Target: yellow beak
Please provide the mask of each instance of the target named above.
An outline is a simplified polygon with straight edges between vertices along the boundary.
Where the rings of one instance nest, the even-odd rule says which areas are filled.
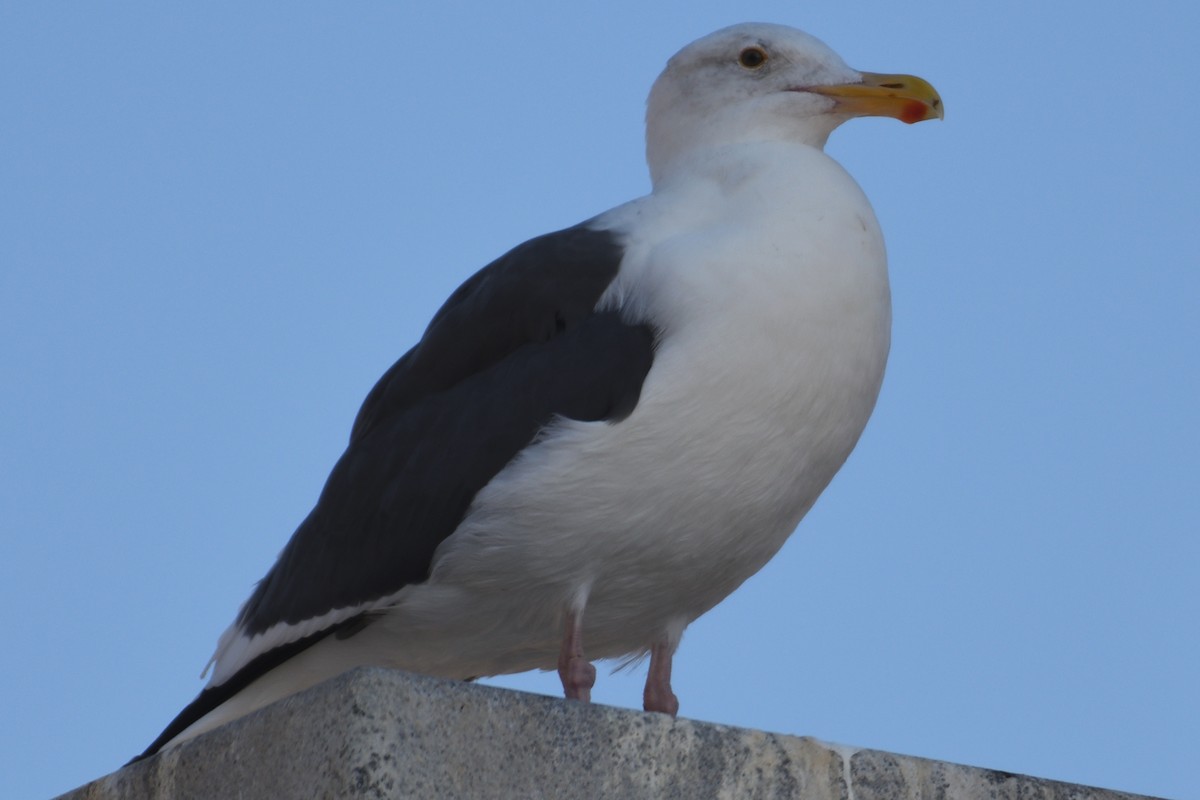
[[[837,101],[837,112],[857,116],[890,116],[909,124],[921,121],[944,118],[944,110],[940,96],[930,83],[916,76],[899,74],[862,73],[862,83],[807,87],[808,91],[830,97]]]

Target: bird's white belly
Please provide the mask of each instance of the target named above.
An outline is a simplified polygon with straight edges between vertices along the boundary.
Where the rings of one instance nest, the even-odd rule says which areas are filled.
[[[780,380],[775,398],[746,396],[747,377],[733,370],[702,385],[675,384],[661,388],[649,380],[641,405],[632,417],[618,424],[565,422],[482,492],[472,514],[447,545],[432,581],[462,587],[482,601],[473,613],[502,628],[529,626],[522,647],[538,642],[549,667],[557,650],[563,609],[586,590],[585,637],[590,655],[608,658],[642,650],[674,626],[679,629],[726,597],[775,554],[840,466],[858,438],[871,408],[851,400],[865,391],[873,400],[874,386],[804,386]]]
[[[878,228],[865,206],[820,211],[828,238],[859,242],[846,265],[822,250],[822,236],[799,237],[817,250],[745,265],[736,276],[703,274],[704,265],[737,263],[728,253],[712,252],[703,236],[682,240],[648,257],[677,262],[701,273],[682,285],[694,292],[680,307],[704,312],[690,316],[659,308],[658,316],[669,324],[635,411],[619,423],[559,421],[480,492],[468,517],[438,552],[431,580],[402,600],[394,629],[407,637],[423,629],[455,651],[445,666],[427,660],[432,649],[422,647],[422,663],[407,666],[432,672],[486,674],[552,666],[559,647],[564,609],[582,603],[588,656],[600,658],[637,654],[707,611],[763,566],[775,554],[852,450],[875,403],[886,359],[890,321],[886,268]]]

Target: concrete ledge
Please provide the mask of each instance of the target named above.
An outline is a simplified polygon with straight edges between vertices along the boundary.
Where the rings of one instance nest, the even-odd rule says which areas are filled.
[[[359,669],[283,701],[160,756],[128,767],[64,795],[72,800],[129,800],[211,798],[620,798],[803,798],[809,800],[944,800],[975,798],[994,800],[1134,800],[1135,795],[899,755],[824,744],[818,740],[696,722],[602,706],[588,706],[540,696],[377,669]]]

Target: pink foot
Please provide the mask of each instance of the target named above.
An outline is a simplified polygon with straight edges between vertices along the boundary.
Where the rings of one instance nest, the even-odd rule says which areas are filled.
[[[657,643],[651,649],[651,659],[644,691],[644,711],[664,713],[676,717],[679,707],[679,702],[670,685],[673,653],[673,649],[665,643]]]
[[[590,703],[590,692],[595,683],[596,675],[595,667],[585,659],[583,654],[581,613],[568,612],[564,628],[564,635],[558,663],[558,671],[566,698]]]

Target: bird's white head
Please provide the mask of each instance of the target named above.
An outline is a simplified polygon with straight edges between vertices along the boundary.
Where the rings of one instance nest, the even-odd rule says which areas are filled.
[[[705,149],[749,141],[793,141],[821,149],[836,126],[855,116],[891,116],[909,123],[943,117],[942,101],[930,84],[916,76],[866,73],[851,69],[834,51],[813,36],[792,27],[762,23],[744,23],[717,31],[690,44],[672,57],[650,92],[647,111],[647,158],[655,184],[676,160]]]

